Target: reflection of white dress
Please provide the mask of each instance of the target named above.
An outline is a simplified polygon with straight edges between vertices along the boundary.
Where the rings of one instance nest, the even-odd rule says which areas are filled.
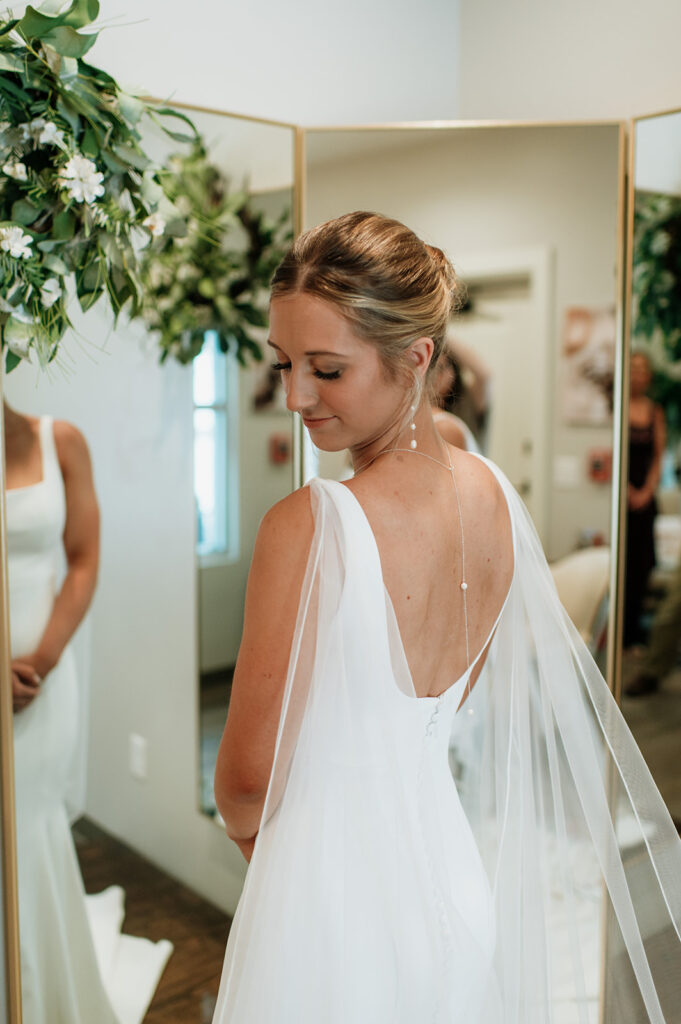
[[[77,682],[72,649],[67,646],[58,664],[42,683],[41,692],[28,708],[14,716],[16,797],[23,1024],[139,1024],[172,947],[167,942],[155,944],[118,934],[122,917],[122,891],[115,888],[86,901],[64,801],[71,786],[80,720]],[[34,652],[49,618],[57,589],[65,514],[64,486],[53,437],[51,417],[42,417],[40,426],[43,475],[41,483],[7,491],[11,645],[13,658]]]
[[[354,493],[337,481],[313,480],[310,489],[315,525],[293,640],[268,794],[239,907],[230,932],[214,1024],[590,1024],[598,1018],[598,932],[605,879],[620,925],[612,923],[611,983],[634,1007],[639,985],[650,1015],[609,1017],[608,1021],[670,1023],[681,1002],[681,842],[608,688],[558,600],[551,575],[523,503],[501,472],[485,459],[506,496],[513,531],[515,564],[513,578],[483,670],[461,712],[457,713],[467,674],[437,698],[416,697],[372,530]],[[632,828],[626,844],[617,836],[608,806],[608,781],[619,781]],[[456,721],[466,785],[455,784],[448,766],[448,745]],[[605,775],[607,749],[614,753],[612,778]]]

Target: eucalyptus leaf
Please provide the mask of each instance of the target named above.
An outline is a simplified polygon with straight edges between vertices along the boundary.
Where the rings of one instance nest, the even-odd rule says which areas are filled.
[[[33,223],[37,218],[41,211],[28,200],[24,199],[20,199],[13,203],[11,210],[11,219],[18,224],[22,226],[27,226]]]
[[[139,170],[145,170],[150,164],[149,158],[142,152],[130,146],[119,144],[115,144],[112,148],[114,154],[127,164]]]
[[[57,111],[62,119],[68,124],[74,136],[78,136],[80,129],[80,118],[78,112],[74,110],[72,104],[65,95],[60,95],[57,100]]]
[[[122,174],[126,172],[127,166],[124,161],[115,157],[113,153],[107,149],[102,149],[99,154],[100,161],[110,170],[116,174]]]
[[[17,85],[12,81],[4,77],[0,77],[0,92],[6,92],[14,98],[30,105],[32,99],[31,94]]]
[[[167,136],[177,142],[190,144],[196,142],[200,137],[197,129],[189,117],[178,110],[170,107],[154,107],[149,109],[149,114]],[[192,134],[188,135],[184,133],[173,131],[167,127],[162,119],[167,117],[181,120],[189,126],[192,130]]]
[[[7,374],[11,373],[22,361],[21,357],[11,350],[8,347],[6,351],[5,368]]]
[[[88,126],[83,134],[80,144],[80,149],[84,155],[91,159],[95,159],[99,154],[99,146],[96,133],[92,126]]]
[[[43,41],[54,47],[57,52],[66,57],[79,58],[89,51],[97,40],[97,33],[81,34],[67,25],[61,25],[43,36]]]
[[[64,276],[68,274],[69,270],[65,262],[58,256],[49,253],[44,257],[43,262],[44,266],[49,270],[60,276]]]
[[[119,93],[119,101],[121,113],[126,120],[133,124],[137,124],[145,112],[145,104],[139,98],[123,92]]]
[[[75,28],[81,28],[93,22],[99,16],[100,6],[99,0],[74,0],[70,7],[66,10],[62,16],[64,25],[69,25]]]
[[[0,52],[0,70],[19,73],[24,73],[26,66],[25,61],[18,54],[12,53],[4,53]]]
[[[54,217],[52,234],[54,238],[62,241],[66,241],[74,237],[76,225],[76,219],[73,213],[69,210],[62,210]]]
[[[44,35],[63,23],[63,19],[58,16],[52,16],[41,13],[30,5],[28,5],[22,18],[18,21],[16,26],[17,30],[25,39],[40,38]]]

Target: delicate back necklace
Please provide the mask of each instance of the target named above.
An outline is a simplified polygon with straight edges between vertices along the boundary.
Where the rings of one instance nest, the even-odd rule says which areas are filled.
[[[448,462],[447,464],[429,455],[414,448],[407,448],[395,447],[385,449],[379,452],[358,469],[354,475],[356,476],[363,471],[380,456],[393,452],[419,455],[426,458],[449,471],[454,488],[456,498],[460,531],[461,553],[461,580],[459,585],[462,592],[463,600],[464,623],[467,681],[467,700],[471,691],[469,632],[468,623],[467,594],[468,584],[466,579],[465,564],[465,548],[463,522],[459,491],[450,454],[448,448],[446,451]],[[447,690],[438,696],[438,700],[443,697]],[[474,713],[469,707],[469,714]]]

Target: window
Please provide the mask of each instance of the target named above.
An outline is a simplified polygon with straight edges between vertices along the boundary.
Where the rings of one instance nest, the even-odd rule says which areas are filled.
[[[208,331],[203,348],[193,365],[194,441],[194,487],[197,517],[197,552],[203,561],[231,561],[238,558],[239,545],[238,368],[234,356],[221,352],[216,332]]]

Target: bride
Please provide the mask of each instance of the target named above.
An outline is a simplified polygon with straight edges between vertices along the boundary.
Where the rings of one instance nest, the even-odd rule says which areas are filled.
[[[501,471],[486,459],[446,445],[434,427],[428,385],[458,293],[450,261],[395,220],[357,212],[319,226],[299,238],[273,276],[269,339],[291,408],[299,413],[318,449],[351,452],[355,476],[345,483],[318,479],[272,507],[260,527],[248,584],[243,635],[215,780],[216,801],[230,835],[251,863],[229,939],[214,1024],[413,1024],[429,1021],[529,1024],[596,1021],[604,893],[613,957],[608,980],[628,1007],[616,1020],[670,1022],[681,1001],[681,841],[605,682],[559,603],[538,539],[523,505]]]

